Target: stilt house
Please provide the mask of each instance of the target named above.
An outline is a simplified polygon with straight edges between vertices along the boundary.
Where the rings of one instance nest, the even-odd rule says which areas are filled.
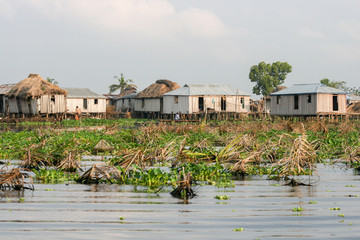
[[[82,113],[85,113],[93,115],[98,115],[105,114],[106,112],[106,97],[102,95],[96,93],[87,88],[63,88],[68,91],[67,98],[67,112],[70,113],[76,113],[76,109],[77,105],[80,109]]]
[[[212,84],[187,84],[180,88],[167,93],[163,95],[164,103],[164,113],[169,114],[181,112],[182,113],[188,114],[205,112],[210,110],[217,112],[228,112],[245,113],[250,111],[250,95],[236,90],[228,85]]]
[[[114,99],[116,108],[116,112],[133,112],[134,110],[134,99],[137,94],[136,89],[137,88],[125,88],[123,92],[120,94]]]
[[[332,88],[322,84],[296,84],[288,88],[271,94],[271,115],[278,116],[310,116],[340,114],[346,114],[346,93],[342,90]]]
[[[8,97],[5,95],[17,84],[2,84],[4,85],[0,85],[0,114],[5,114],[9,112],[9,106]]]
[[[154,83],[148,87],[138,94],[136,95],[134,109],[135,113],[163,113],[164,104],[163,103],[163,94],[164,94],[170,91],[180,88],[180,86],[176,83],[169,80],[158,80]]]
[[[66,96],[67,92],[56,85],[48,82],[41,77],[37,74],[30,74],[28,77],[17,84],[5,95],[9,98],[9,113],[22,114],[28,114],[32,115],[41,114],[52,114],[65,113],[66,109]]]

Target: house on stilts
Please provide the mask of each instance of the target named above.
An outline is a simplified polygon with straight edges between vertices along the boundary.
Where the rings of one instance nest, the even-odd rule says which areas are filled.
[[[134,110],[134,98],[136,97],[137,93],[137,89],[133,87],[127,87],[129,88],[125,88],[118,96],[114,98],[115,106],[115,111],[118,113],[133,112]]]
[[[189,114],[209,112],[236,113],[247,113],[250,109],[250,95],[237,90],[236,89],[224,84],[187,84],[180,88],[169,92],[163,95],[164,107],[164,114],[172,114],[176,113]]]
[[[16,84],[2,84],[4,85],[0,85],[0,116],[3,116],[9,113],[9,106],[8,97],[6,96],[8,93]]]
[[[332,115],[346,115],[346,94],[343,90],[335,89],[319,83],[320,84],[296,84],[290,87],[271,94],[271,103],[270,114],[273,116],[309,116]]]
[[[23,116],[27,115],[31,115],[31,116],[40,114],[53,115],[63,115],[66,111],[66,96],[67,92],[56,85],[46,81],[40,75],[36,74],[30,74],[27,78],[23,80],[14,86],[6,95],[8,97],[9,105],[9,113],[17,115],[18,114]]]
[[[136,95],[135,100],[134,108],[135,116],[139,117],[152,118],[158,118],[163,112],[164,106],[163,99],[163,95],[168,92],[180,88],[178,84],[169,80],[161,79],[152,84],[148,87]]]
[[[67,92],[67,113],[74,114],[76,113],[76,107],[80,108],[82,114],[95,117],[105,117],[106,113],[106,101],[107,97],[96,93],[87,88],[64,88]]]

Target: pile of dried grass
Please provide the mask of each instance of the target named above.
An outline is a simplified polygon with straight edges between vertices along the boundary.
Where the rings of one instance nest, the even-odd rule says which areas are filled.
[[[63,159],[59,164],[57,167],[57,169],[65,170],[66,171],[71,172],[75,172],[78,170],[76,169],[81,169],[80,165],[80,161],[81,157],[80,154],[78,154],[74,152],[69,152],[68,156]]]
[[[113,149],[113,148],[106,140],[102,139],[95,145],[94,150],[97,150],[95,151],[100,152],[109,151]]]
[[[14,168],[10,170],[8,170],[4,168],[0,169],[0,189],[3,190],[11,190],[9,189],[22,190],[27,189],[34,190],[34,187],[32,178],[28,173],[24,172],[23,172],[18,168]]]
[[[300,175],[307,174],[307,170],[312,171],[315,167],[315,161],[317,160],[316,149],[315,151],[316,142],[307,142],[307,136],[304,134],[294,140],[290,149],[284,158],[273,164],[274,168],[274,173],[276,173],[279,178],[283,178],[287,177],[291,175]]]
[[[121,172],[115,167],[110,166],[105,164],[94,164],[91,168],[86,171],[77,181],[81,183],[90,184],[104,182],[115,182],[119,180],[121,180]]]

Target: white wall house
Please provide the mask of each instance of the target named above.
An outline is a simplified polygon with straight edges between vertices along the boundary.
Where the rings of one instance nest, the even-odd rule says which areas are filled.
[[[271,103],[270,114],[276,116],[314,116],[324,114],[346,114],[346,93],[342,90],[329,87],[325,85],[315,83],[317,84],[296,84],[286,89],[270,94],[271,98]]]
[[[124,112],[128,111],[132,112],[134,110],[135,100],[136,93],[131,93],[124,96],[120,97],[114,99],[116,108],[116,112]]]
[[[63,88],[68,91],[67,100],[67,112],[70,113],[74,113],[77,111],[76,110],[77,105],[80,109],[82,113],[92,113],[90,114],[106,113],[106,97],[97,93],[93,92],[87,88]]]
[[[198,113],[213,110],[217,112],[230,112],[245,113],[250,111],[250,95],[240,92],[233,88],[227,85],[213,84],[187,84],[180,88],[169,92],[163,95],[163,105],[164,113],[169,114],[180,112],[186,114]]]

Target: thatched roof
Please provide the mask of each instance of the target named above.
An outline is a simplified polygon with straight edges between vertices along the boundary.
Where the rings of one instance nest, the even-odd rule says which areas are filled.
[[[12,98],[16,97],[23,98],[34,98],[39,97],[43,95],[65,95],[68,93],[67,92],[56,85],[48,82],[41,77],[40,75],[36,74],[29,74],[28,78],[27,78],[23,80],[17,84],[8,92],[7,96],[11,97]]]
[[[135,93],[137,92],[137,88],[133,87],[126,87],[119,95],[114,98],[117,99],[118,99],[125,96],[130,94]]]
[[[347,112],[350,113],[360,113],[360,102],[356,102],[347,107]]]
[[[177,89],[181,87],[175,82],[169,81],[171,80],[162,79],[161,80],[157,80],[156,83],[154,83],[152,84],[137,95],[136,98],[157,98],[162,97],[162,95],[170,91]]]

